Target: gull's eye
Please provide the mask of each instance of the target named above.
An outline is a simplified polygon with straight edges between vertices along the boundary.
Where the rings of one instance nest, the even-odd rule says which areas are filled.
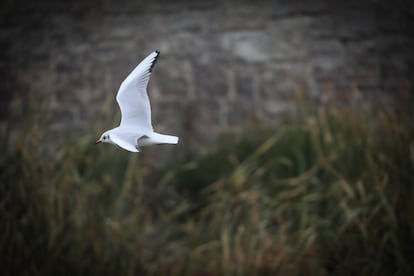
[[[103,140],[106,140],[106,136],[103,136]]]

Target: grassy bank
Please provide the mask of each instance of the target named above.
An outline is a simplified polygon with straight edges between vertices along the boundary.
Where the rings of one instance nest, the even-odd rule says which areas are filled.
[[[265,127],[250,127],[238,132],[223,134],[216,144],[203,153],[180,154],[163,168],[154,168],[147,153],[134,155],[110,146],[96,147],[93,142],[99,133],[89,134],[58,144],[53,155],[43,142],[48,127],[32,121],[20,132],[2,131],[1,138],[3,153],[0,157],[0,253],[3,273],[14,275],[284,275],[408,275],[414,273],[412,258],[414,254],[414,128],[409,116],[392,111],[369,111],[353,112],[345,108],[328,108],[313,110],[302,106],[296,116],[276,129]]]

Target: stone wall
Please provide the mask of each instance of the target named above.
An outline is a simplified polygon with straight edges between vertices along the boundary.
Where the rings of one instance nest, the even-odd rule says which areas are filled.
[[[104,112],[119,115],[113,100],[119,84],[134,66],[152,50],[161,50],[161,57],[154,70],[149,88],[153,109],[154,126],[158,130],[178,134],[189,140],[208,141],[222,129],[241,126],[252,120],[258,120],[272,124],[291,111],[293,95],[300,91],[307,93],[317,102],[323,102],[329,93],[338,102],[356,90],[369,98],[388,97],[395,98],[400,92],[411,93],[414,76],[414,2],[409,0],[381,1],[288,0],[260,1],[142,1],[64,1],[41,0],[23,4],[8,0],[1,4],[0,45],[2,49],[0,71],[3,76],[1,91],[1,118],[6,119],[11,98],[26,100],[29,93],[34,94],[38,104],[49,108],[52,115],[51,130],[60,131],[70,126],[82,129],[94,124]]]

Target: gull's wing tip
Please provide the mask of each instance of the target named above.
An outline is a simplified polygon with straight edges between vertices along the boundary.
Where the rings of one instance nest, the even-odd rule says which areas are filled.
[[[149,72],[152,72],[154,66],[157,61],[158,57],[159,59],[160,52],[159,50],[155,50],[156,56],[155,56],[149,69]]]

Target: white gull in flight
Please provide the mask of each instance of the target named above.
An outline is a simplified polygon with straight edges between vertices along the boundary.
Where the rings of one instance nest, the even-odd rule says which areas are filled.
[[[154,131],[151,122],[151,109],[147,91],[147,87],[153,67],[159,57],[160,51],[154,51],[145,58],[127,77],[121,84],[118,92],[116,98],[121,111],[121,121],[119,126],[104,132],[96,143],[105,142],[115,144],[124,149],[133,152],[139,152],[141,147],[160,144],[178,144],[178,137],[169,135],[161,134]]]

